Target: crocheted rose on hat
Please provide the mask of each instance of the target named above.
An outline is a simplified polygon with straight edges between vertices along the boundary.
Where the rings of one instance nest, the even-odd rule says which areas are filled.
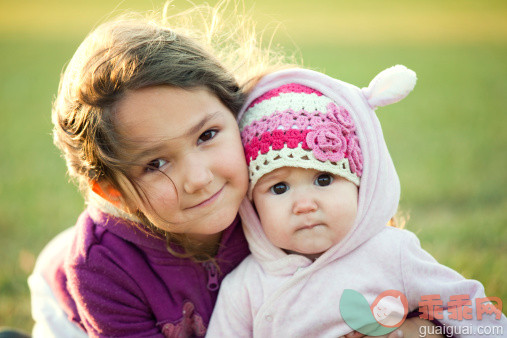
[[[290,83],[269,91],[254,100],[246,110],[239,123],[242,140],[249,169],[250,185],[250,192],[262,176],[276,169],[283,167],[298,167],[328,172],[345,178],[359,186],[363,167],[363,159],[355,126],[348,111],[318,91],[303,85]]]

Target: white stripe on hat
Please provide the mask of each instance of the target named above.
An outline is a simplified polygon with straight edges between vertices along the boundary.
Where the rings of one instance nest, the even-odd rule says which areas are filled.
[[[240,132],[242,131],[246,125],[250,125],[253,121],[260,120],[265,116],[269,116],[277,111],[284,111],[290,108],[297,112],[303,109],[309,112],[316,111],[324,114],[327,110],[327,105],[333,101],[329,98],[325,96],[320,96],[314,93],[306,94],[308,93],[280,93],[279,95],[262,101],[247,110],[249,111],[243,115],[243,119],[239,123]]]

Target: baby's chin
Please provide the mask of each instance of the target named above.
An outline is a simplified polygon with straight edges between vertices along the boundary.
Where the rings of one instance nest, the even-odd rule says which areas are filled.
[[[289,249],[282,249],[287,253],[289,253],[301,255],[313,260],[317,259],[317,258],[340,242],[338,240],[336,244],[335,241],[325,239],[327,240],[318,241],[310,243],[306,243],[305,245],[301,245],[297,247],[287,248]]]
[[[310,259],[311,260],[315,260],[323,254],[326,250],[322,251],[318,251],[302,252],[290,250],[285,250],[284,248],[284,251],[288,254],[295,254],[303,256]]]

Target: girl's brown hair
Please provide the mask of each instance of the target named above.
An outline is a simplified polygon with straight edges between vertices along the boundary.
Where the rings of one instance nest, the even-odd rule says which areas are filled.
[[[202,5],[172,16],[168,14],[169,2],[165,7],[160,20],[133,14],[122,16],[99,26],[87,36],[74,55],[63,74],[52,112],[54,143],[60,148],[67,163],[69,175],[76,180],[86,199],[92,182],[105,181],[126,196],[133,191],[145,201],[148,201],[128,173],[129,163],[123,141],[116,132],[113,117],[116,103],[129,91],[151,86],[164,85],[190,89],[203,86],[217,96],[234,114],[238,112],[245,98],[244,89],[263,74],[286,63],[283,57],[275,54],[268,48],[260,48],[261,43],[255,35],[251,19],[239,12],[238,8],[232,9],[233,22],[222,22],[222,15],[231,11],[227,9],[229,1],[221,1],[214,7]],[[163,233],[167,239],[170,252],[170,242],[176,242],[186,249],[186,256],[209,259],[210,255],[203,255],[198,248],[192,248],[184,236],[175,234]],[[150,223],[144,215],[137,214],[144,223]],[[126,190],[125,185],[119,183],[127,181],[132,189]],[[145,224],[153,229],[158,229],[150,224]]]

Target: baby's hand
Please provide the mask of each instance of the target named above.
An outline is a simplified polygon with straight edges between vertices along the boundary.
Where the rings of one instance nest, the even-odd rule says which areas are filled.
[[[344,336],[339,337],[342,338],[359,338],[363,337],[368,338],[400,338],[405,337],[400,329],[393,331],[393,332],[386,336],[378,336],[374,337],[366,336],[356,331],[353,331]]]
[[[418,317],[413,317],[408,319],[402,324],[400,328],[390,333],[389,335],[385,336],[376,337],[377,338],[402,338],[400,337],[409,338],[420,338],[420,327],[424,326],[428,327],[435,326],[432,322],[422,319]],[[362,337],[371,338],[376,338],[374,337],[366,336],[356,331],[353,331],[346,335],[341,337],[346,338],[358,338]],[[434,338],[439,337],[445,337],[442,335],[434,335],[428,334],[424,337],[430,337]],[[425,329],[424,332],[434,332],[434,330]]]
[[[340,336],[339,338],[358,338],[365,337],[364,335],[356,331],[353,331],[349,333],[344,336]]]
[[[413,338],[421,338],[421,327],[425,326],[425,330],[422,331],[426,333],[425,337],[435,338],[440,337],[444,337],[446,336],[435,334],[426,334],[429,332],[434,332],[438,330],[430,329],[428,328],[436,326],[435,324],[428,320],[422,319],[418,317],[411,317],[413,318],[406,319],[404,323],[400,327],[400,328],[393,332],[387,337],[392,338],[396,337]],[[396,333],[401,331],[402,335],[398,336],[391,336]]]

